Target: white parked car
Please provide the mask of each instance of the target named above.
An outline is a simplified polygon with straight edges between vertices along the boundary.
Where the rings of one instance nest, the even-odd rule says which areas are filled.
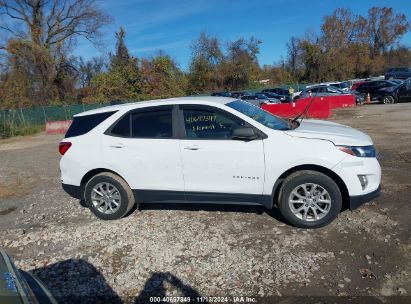
[[[134,205],[156,202],[177,203],[209,203],[262,205],[269,209],[277,206],[287,221],[295,226],[309,228],[324,226],[336,218],[341,209],[353,209],[379,195],[381,171],[371,137],[350,127],[326,121],[306,120],[293,124],[269,113],[245,101],[221,97],[187,97],[112,106],[89,111],[74,116],[73,122],[59,148],[62,155],[60,165],[63,188],[73,197],[84,200],[93,213],[100,218],[108,220],[121,218],[127,214]]]

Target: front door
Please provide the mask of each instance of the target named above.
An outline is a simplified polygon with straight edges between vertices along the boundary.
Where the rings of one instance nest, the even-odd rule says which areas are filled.
[[[226,203],[234,203],[238,202],[249,203],[260,203],[263,189],[265,170],[263,140],[259,139],[248,141],[235,140],[231,138],[233,129],[249,125],[241,119],[219,108],[197,105],[182,105],[180,113],[180,121],[181,127],[184,131],[183,138],[180,143],[180,147],[183,163],[183,172],[185,184],[186,197],[188,201],[196,201],[205,202],[222,201]]]

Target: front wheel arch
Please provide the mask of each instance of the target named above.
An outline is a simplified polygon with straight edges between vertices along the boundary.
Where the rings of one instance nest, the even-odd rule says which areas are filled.
[[[331,170],[325,167],[318,165],[306,164],[308,165],[301,165],[293,167],[282,173],[275,183],[273,187],[272,193],[271,197],[273,206],[278,205],[278,201],[283,182],[287,177],[296,172],[309,170],[310,171],[316,171],[324,174],[331,178],[335,182],[339,188],[342,196],[342,207],[341,211],[347,210],[349,207],[350,198],[347,186],[344,182],[341,177]]]

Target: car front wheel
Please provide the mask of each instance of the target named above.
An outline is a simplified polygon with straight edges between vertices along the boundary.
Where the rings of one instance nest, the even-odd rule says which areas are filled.
[[[395,102],[395,101],[394,97],[390,95],[387,95],[383,97],[382,102],[385,104],[394,104]]]
[[[319,172],[313,171],[300,171],[292,174],[284,180],[280,194],[279,201],[279,209],[286,220],[291,224],[297,227],[304,228],[316,228],[324,226],[328,224],[336,218],[341,209],[342,203],[342,196],[338,185],[328,176]]]
[[[126,182],[120,177],[110,172],[103,172],[92,177],[85,186],[84,195],[87,207],[99,218],[105,220],[112,220],[124,217],[131,209],[135,205],[135,200],[132,191]]]

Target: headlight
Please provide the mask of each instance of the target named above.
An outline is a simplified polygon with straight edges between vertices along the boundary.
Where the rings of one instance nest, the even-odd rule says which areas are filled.
[[[348,154],[359,157],[376,157],[376,151],[374,147],[375,146],[336,146],[338,149]]]

